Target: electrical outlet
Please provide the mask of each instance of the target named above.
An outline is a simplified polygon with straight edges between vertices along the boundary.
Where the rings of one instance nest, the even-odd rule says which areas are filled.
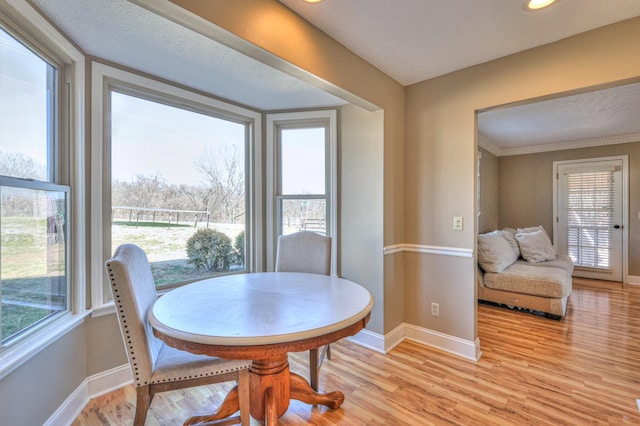
[[[431,305],[431,315],[437,317],[439,316],[439,304],[434,302],[432,302]]]
[[[460,231],[463,230],[463,217],[462,217],[457,216],[453,218],[453,229],[456,230]]]

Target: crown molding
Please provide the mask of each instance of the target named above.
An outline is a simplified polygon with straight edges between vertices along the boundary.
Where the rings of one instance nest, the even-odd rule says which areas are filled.
[[[640,142],[640,133],[632,133],[634,134],[619,135],[601,138],[595,138],[569,141],[540,145],[533,145],[524,147],[510,148],[503,149],[498,147],[491,141],[484,136],[478,135],[478,145],[495,155],[499,157],[504,156],[520,155],[537,153],[564,150],[576,149],[636,142]]]
[[[495,156],[500,156],[501,149],[494,144],[490,140],[483,136],[479,134],[478,135],[478,145]]]

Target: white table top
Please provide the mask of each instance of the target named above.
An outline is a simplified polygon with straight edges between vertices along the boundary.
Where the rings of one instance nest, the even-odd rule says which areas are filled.
[[[232,275],[209,279],[189,284],[171,291],[161,297],[148,312],[148,318],[151,325],[165,335],[185,341],[213,345],[259,345],[294,341],[321,336],[347,327],[366,317],[373,307],[373,298],[365,288],[351,281],[332,276],[284,272],[286,273],[259,273]]]

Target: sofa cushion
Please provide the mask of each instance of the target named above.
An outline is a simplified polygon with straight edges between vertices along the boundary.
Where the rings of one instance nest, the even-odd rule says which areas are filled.
[[[517,260],[517,263],[527,264],[528,265],[533,266],[552,267],[564,269],[566,271],[571,275],[573,273],[574,265],[573,261],[569,256],[556,254],[556,258],[553,260],[545,261],[541,262],[531,263],[521,259]]]
[[[571,293],[572,285],[571,274],[562,268],[546,266],[536,266],[523,262],[516,262],[504,270],[500,273],[488,273],[484,274],[484,286],[492,289],[551,298],[562,298],[567,296]]]
[[[498,232],[483,234],[478,235],[478,261],[481,267],[487,272],[494,272],[499,273],[516,261],[517,257],[506,239]]]
[[[543,229],[541,229],[531,232],[518,232],[515,237],[519,245],[521,254],[524,259],[529,262],[541,262],[555,259],[555,250],[547,234]]]

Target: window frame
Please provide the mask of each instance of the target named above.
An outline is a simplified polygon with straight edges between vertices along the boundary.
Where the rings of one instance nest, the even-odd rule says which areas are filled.
[[[85,64],[84,55],[61,33],[28,2],[18,1],[0,2],[0,24],[4,30],[57,70],[56,95],[52,120],[52,131],[53,145],[49,157],[54,169],[48,171],[49,181],[35,181],[26,186],[39,189],[68,189],[68,226],[67,289],[68,299],[66,312],[41,322],[13,340],[0,351],[0,380],[37,354],[55,340],[80,324],[88,314],[86,307],[86,256],[84,240],[85,234],[85,194],[84,176],[85,166],[84,134]],[[13,178],[7,177],[3,181],[11,183]]]
[[[92,75],[91,88],[92,99],[91,118],[91,149],[92,153],[91,168],[92,193],[91,200],[91,264],[92,290],[91,304],[94,316],[99,316],[113,312],[113,303],[110,299],[110,291],[104,270],[104,262],[111,257],[111,223],[110,219],[111,203],[110,140],[110,126],[104,124],[110,122],[110,107],[111,91],[125,94],[247,125],[247,144],[245,154],[245,168],[247,187],[245,218],[246,229],[245,240],[246,262],[246,272],[259,271],[263,264],[257,248],[262,246],[261,227],[258,219],[262,217],[261,194],[261,114],[254,111],[219,100],[210,96],[183,88],[140,74],[114,67],[94,60],[91,64]]]
[[[281,231],[279,227],[280,201],[288,199],[322,199],[315,194],[307,196],[297,195],[281,195],[280,139],[281,129],[292,129],[322,127],[326,128],[325,184],[326,192],[325,196],[327,204],[326,235],[331,237],[331,275],[337,274],[337,244],[338,226],[337,201],[338,197],[337,160],[337,110],[333,109],[310,111],[267,114],[266,123],[266,149],[267,165],[266,169],[267,191],[266,197],[267,237],[267,271],[273,271],[275,267],[275,260],[277,248],[277,241]]]
[[[554,161],[552,174],[553,214],[553,242],[554,246],[561,250],[560,237],[560,215],[561,206],[559,185],[560,181],[559,168],[563,166],[572,165],[579,169],[581,163],[593,163],[611,161],[620,161],[622,164],[621,176],[622,196],[621,217],[622,256],[621,275],[623,283],[629,283],[629,223],[630,219],[629,212],[630,189],[629,155],[613,155],[615,156],[587,158],[568,160]],[[602,276],[598,274],[596,269],[590,270],[586,268],[577,267],[577,275],[597,279],[602,279]]]

